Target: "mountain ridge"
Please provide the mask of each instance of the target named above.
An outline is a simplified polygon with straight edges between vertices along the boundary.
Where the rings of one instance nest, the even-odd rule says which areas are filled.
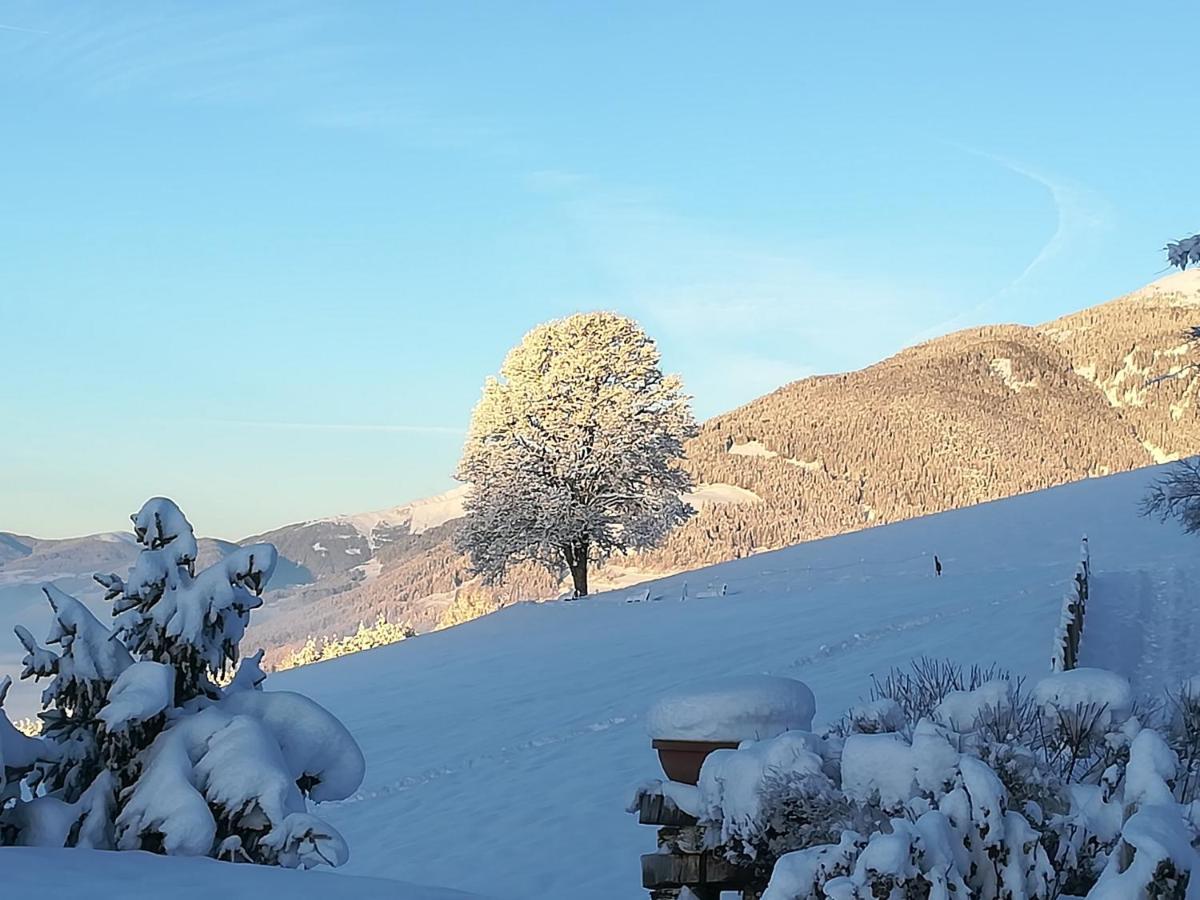
[[[1187,270],[1120,297],[1038,325],[1001,324],[973,327],[919,343],[861,370],[799,379],[705,422],[687,448],[698,513],[658,549],[612,562],[594,576],[599,588],[614,587],[787,545],[1165,461],[1200,451],[1200,422],[1196,414],[1197,373],[1186,368],[1191,345],[1185,337],[1200,305],[1200,273]],[[562,587],[546,574],[525,565],[494,589],[478,585],[450,541],[466,489],[458,489],[372,512],[331,516],[286,525],[238,541],[270,540],[280,549],[285,574],[274,582],[250,638],[271,648],[271,658],[310,635],[345,633],[381,614],[424,630],[436,627],[465,591],[482,610],[527,598],[554,598]],[[51,559],[84,538],[43,541],[0,532],[0,587],[29,571],[32,556]],[[79,551],[98,562],[126,548],[111,544]]]

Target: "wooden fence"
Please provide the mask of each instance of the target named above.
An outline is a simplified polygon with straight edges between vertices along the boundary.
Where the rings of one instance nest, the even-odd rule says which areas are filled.
[[[1063,671],[1074,669],[1078,664],[1079,654],[1088,597],[1090,569],[1090,553],[1087,539],[1085,535],[1081,543],[1080,559],[1074,579],[1074,591],[1064,596],[1061,618],[1056,632],[1051,666],[1053,671]]]

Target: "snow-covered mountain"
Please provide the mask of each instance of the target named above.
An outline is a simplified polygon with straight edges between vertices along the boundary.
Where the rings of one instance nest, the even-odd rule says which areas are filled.
[[[698,489],[692,499],[700,512],[656,551],[616,562],[593,578],[596,585],[621,585],[794,543],[1200,453],[1200,423],[1195,404],[1200,378],[1195,371],[1151,385],[1154,376],[1179,370],[1189,349],[1182,334],[1200,316],[1200,272],[1186,271],[1162,279],[1127,296],[1037,327],[1008,325],[964,331],[924,343],[859,372],[803,379],[706,423],[686,451]],[[344,634],[381,614],[424,631],[432,627],[470,572],[451,542],[465,491],[459,490],[371,513],[340,515],[287,525],[242,541],[269,540],[280,550],[281,564],[251,637],[275,658],[310,635]],[[12,612],[38,599],[32,585],[51,579],[67,590],[91,590],[90,573],[128,566],[134,551],[122,536],[100,535],[66,541],[41,541],[0,532],[0,629],[9,623]],[[498,602],[557,596],[561,586],[533,567],[519,567],[495,592]]]
[[[594,585],[619,585],[808,540],[964,506],[1200,452],[1200,421],[1195,404],[1200,374],[1193,370],[1154,384],[1154,377],[1180,371],[1190,347],[1183,336],[1200,315],[1200,271],[1175,273],[1129,295],[1040,326],[1008,325],[971,329],[931,340],[859,372],[803,379],[709,421],[687,446],[688,465],[701,488],[695,499],[699,514],[673,533],[662,548],[615,563],[594,575]],[[320,540],[329,553],[306,565],[347,565],[372,553],[378,565],[340,591],[304,590],[289,608],[255,630],[256,639],[270,647],[301,641],[308,633],[344,632],[380,614],[427,629],[470,573],[464,560],[451,546],[453,519],[416,535],[399,535],[389,544],[369,541],[382,514],[374,514],[356,528],[323,523],[334,539],[349,533],[343,546]],[[498,602],[558,596],[562,586],[532,567],[518,567],[494,592]],[[309,527],[284,554],[303,554],[318,540]]]
[[[639,783],[661,775],[642,720],[650,703],[663,692],[709,676],[766,673],[801,678],[816,692],[818,725],[835,719],[869,689],[869,677],[924,653],[969,662],[996,662],[1023,676],[1048,673],[1053,633],[1087,533],[1091,550],[1092,594],[1083,642],[1084,661],[1112,666],[1142,690],[1158,689],[1200,669],[1193,650],[1200,635],[1200,604],[1195,603],[1197,537],[1139,515],[1139,502],[1158,469],[1143,469],[795,546],[650,582],[644,590],[623,590],[572,603],[521,603],[463,625],[386,647],[270,676],[267,688],[301,690],[335,712],[357,737],[367,757],[367,778],[356,797],[321,810],[347,837],[353,853],[345,872],[448,886],[513,899],[570,897],[574,900],[635,900],[645,896],[639,881],[639,855],[654,849],[654,832],[622,811]],[[934,575],[935,552],[946,566],[942,578]]]
[[[390,508],[371,512],[327,517],[289,525],[245,539],[241,542],[270,541],[288,558],[303,566],[317,578],[361,568],[376,557],[381,548],[402,541],[405,537],[421,535],[449,521],[461,517],[466,488],[457,488],[449,492]]]

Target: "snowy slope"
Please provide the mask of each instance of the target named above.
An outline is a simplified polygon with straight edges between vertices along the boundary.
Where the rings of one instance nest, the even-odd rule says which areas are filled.
[[[637,783],[660,774],[641,720],[653,697],[682,683],[716,674],[771,673],[802,678],[817,694],[817,723],[834,718],[868,689],[868,675],[923,653],[1002,663],[1020,674],[1047,671],[1053,630],[1077,560],[1080,536],[1087,532],[1098,585],[1144,571],[1175,578],[1183,597],[1197,539],[1137,515],[1137,505],[1156,469],[1146,469],[798,546],[651,583],[651,603],[627,603],[631,590],[574,603],[522,604],[457,628],[272,677],[267,687],[301,689],[338,714],[362,743],[369,766],[360,795],[321,812],[347,836],[353,857],[344,872],[456,887],[504,898],[638,899],[640,854],[654,849],[654,832],[622,812]],[[728,584],[726,596],[698,597],[707,587]],[[946,565],[944,578],[933,578],[933,553]]]
[[[479,896],[376,879],[340,877],[317,871],[311,872],[226,863],[194,858],[167,858],[143,852],[108,852],[74,849],[0,848],[0,865],[6,897],[120,898],[124,900],[199,900],[286,897],[290,900],[331,900],[342,897],[357,900],[484,900]]]

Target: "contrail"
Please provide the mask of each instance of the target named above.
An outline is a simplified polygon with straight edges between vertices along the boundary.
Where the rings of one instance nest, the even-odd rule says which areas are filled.
[[[998,302],[1008,294],[1026,282],[1033,273],[1068,249],[1080,230],[1093,230],[1106,224],[1103,213],[1091,207],[1086,190],[1065,183],[1006,158],[959,144],[951,144],[957,149],[992,162],[1039,185],[1049,193],[1054,204],[1056,217],[1055,231],[1034,257],[1013,280],[972,307],[917,334],[909,343],[923,341],[940,335]]]
[[[0,30],[10,31],[48,36],[51,32],[42,30],[10,25],[0,24]]]
[[[295,430],[403,433],[428,434],[449,434],[460,435],[466,433],[464,428],[436,425],[411,424],[341,423],[312,423],[203,418],[186,420],[198,424],[238,427]]]

